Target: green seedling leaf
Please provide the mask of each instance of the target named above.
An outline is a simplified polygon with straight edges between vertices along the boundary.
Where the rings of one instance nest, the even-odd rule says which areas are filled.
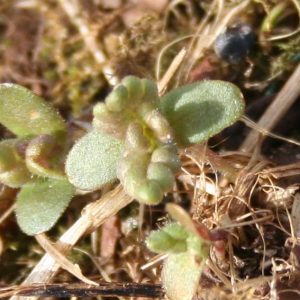
[[[147,248],[152,251],[158,253],[170,253],[187,252],[187,245],[186,241],[189,236],[185,229],[181,225],[177,223],[171,223],[159,230],[152,231],[148,237],[146,241]]]
[[[144,134],[142,125],[137,122],[131,122],[128,127],[127,130],[125,138],[125,147],[127,151],[126,152],[130,151],[134,152],[139,151],[147,152],[150,148],[151,147],[150,142]]]
[[[26,166],[24,159],[22,156],[22,148],[24,148],[27,142],[22,139],[7,139],[9,140],[4,140],[0,142],[0,182],[12,188],[18,188],[30,180],[31,175]]]
[[[154,81],[147,79],[141,79],[144,91],[144,97],[143,102],[149,102],[155,104],[159,102],[159,98],[158,89],[156,84]]]
[[[169,254],[164,263],[162,273],[162,279],[163,285],[166,291],[167,297],[171,300],[191,300],[195,294],[198,286],[203,264],[196,261],[194,256],[187,252],[182,252],[184,253]]]
[[[131,101],[131,102],[136,103],[140,101],[143,98],[144,94],[144,88],[143,83],[141,79],[135,76],[129,75],[131,76],[126,76],[122,81],[123,86],[125,86],[128,92],[128,99],[132,100]]]
[[[111,92],[105,100],[108,109],[113,112],[119,112],[123,110],[126,105],[126,101],[128,100],[128,92],[124,85],[120,85],[116,87],[113,92]]]
[[[200,237],[192,234],[187,238],[187,247],[189,252],[199,259],[205,259],[209,256],[209,252],[210,248],[209,243],[206,242],[199,238]]]
[[[110,111],[105,103],[101,102],[94,106],[93,113],[94,116],[93,123],[94,128],[98,129],[98,130],[115,137],[119,139],[123,139],[129,122],[127,113],[122,111],[123,112]]]
[[[186,240],[187,242],[187,248],[189,252],[200,259],[206,259],[208,256],[210,245],[210,238],[208,229],[202,224],[198,224],[196,228],[195,224],[187,212],[180,206],[171,202],[166,205],[166,209],[170,216],[178,222],[189,234]]]
[[[12,132],[18,136],[21,137],[31,136],[43,134],[47,134],[59,136],[63,136],[65,131],[65,124],[63,120],[59,115],[49,104],[26,88],[15,84],[5,83],[0,85],[0,122]]]
[[[61,179],[65,178],[64,169],[64,150],[56,140],[53,136],[47,135],[41,135],[36,137],[29,142],[25,152],[26,158],[26,165],[29,171],[34,174],[43,177],[47,177],[57,179]]]
[[[164,253],[170,251],[174,246],[175,243],[176,245],[176,240],[174,239],[168,234],[162,230],[155,230],[157,231],[152,231],[146,241],[147,248],[152,251],[158,253]]]
[[[181,166],[181,162],[179,157],[177,153],[177,149],[174,145],[170,144],[167,144],[154,150],[151,157],[151,162],[162,163],[169,167],[173,172],[177,172],[179,171]]]
[[[155,163],[151,162],[148,167],[147,174],[147,178],[151,180],[155,180],[159,182],[161,187],[164,191],[168,191],[172,189],[173,186],[175,181],[174,176],[171,169],[169,167],[162,163]]]
[[[244,111],[244,105],[243,97],[238,87],[228,82],[216,80],[203,81],[184,86],[167,93],[162,99],[160,106],[160,110],[168,120],[175,133],[176,141],[182,145],[186,145],[203,142],[232,124],[240,118]]]
[[[173,239],[180,240],[186,240],[189,236],[189,234],[181,224],[177,223],[169,223],[171,224],[167,224],[163,229],[163,231],[170,235]]]
[[[137,200],[141,203],[143,203],[149,205],[156,205],[160,203],[163,197],[163,191],[159,182],[155,180],[147,180],[147,179],[137,186],[135,193],[134,193]]]
[[[113,182],[116,178],[116,168],[121,158],[121,154],[123,150],[123,144],[120,140],[94,129],[78,141],[71,150],[67,157],[66,166],[66,173],[71,183],[76,187],[82,190],[92,191],[100,188],[107,183]]]
[[[173,139],[173,134],[172,129],[170,125],[164,116],[156,109],[155,109],[144,115],[144,120],[148,127],[153,131],[156,138],[163,143],[168,143],[172,141]]]
[[[69,183],[67,179],[56,180],[47,178],[49,179],[37,179],[39,180],[27,184],[23,186],[17,197],[16,204],[16,211],[17,221],[21,229],[28,235],[35,235],[47,231],[53,226],[64,211],[72,198],[74,194],[74,187]]]
[[[170,216],[175,220],[181,224],[185,229],[187,231],[195,235],[196,237],[198,234],[198,232],[191,218],[187,212],[180,206],[176,204],[172,203],[168,203],[166,206],[166,209]]]
[[[193,224],[191,218],[183,211],[185,210],[179,211],[180,206],[168,204],[167,210],[172,213],[172,217],[174,217],[180,221],[180,223],[171,223],[156,231],[152,231],[146,241],[147,247],[152,251],[159,253],[167,253],[168,255],[163,265],[162,276],[163,285],[170,300],[188,300],[192,299],[196,292],[204,263],[209,255],[210,245],[207,241],[202,240]],[[191,223],[187,222],[186,218],[189,218]]]

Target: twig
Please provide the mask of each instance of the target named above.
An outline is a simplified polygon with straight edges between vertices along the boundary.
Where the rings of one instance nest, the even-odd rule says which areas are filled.
[[[116,214],[121,209],[129,204],[133,199],[127,195],[125,193],[121,187],[117,187],[116,189],[106,194],[99,200],[86,206],[83,211],[81,216],[61,237],[55,246],[62,254],[66,255],[78,241],[84,235],[95,230],[111,216]],[[23,285],[30,285],[34,283],[49,283],[56,274],[60,266],[49,254],[45,254],[38,264],[35,267],[23,283]],[[22,297],[12,297],[13,300],[22,299]]]
[[[265,131],[269,131],[275,127],[278,122],[285,114],[295,101],[296,101],[300,94],[300,87],[299,83],[300,73],[300,63],[272,103],[265,112],[258,122],[258,126],[264,128]],[[254,147],[261,132],[259,132],[252,130],[243,143],[241,147],[242,151],[250,152]]]
[[[55,297],[59,298],[74,297],[81,297],[79,298],[101,296],[114,297],[134,297],[157,298],[164,298],[164,293],[160,285],[132,283],[114,283],[100,282],[98,286],[92,285],[72,283],[54,284],[36,284],[28,286],[5,286],[0,288],[0,299],[12,296],[35,297]]]

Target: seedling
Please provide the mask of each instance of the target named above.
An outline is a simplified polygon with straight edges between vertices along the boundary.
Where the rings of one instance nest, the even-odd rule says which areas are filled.
[[[80,139],[69,152],[65,166],[66,178],[63,168],[66,149],[66,127],[64,121],[52,107],[24,87],[12,84],[0,84],[0,122],[9,130],[16,135],[15,139],[0,141],[0,182],[14,188],[21,188],[16,204],[17,220],[23,231],[33,235],[50,229],[64,210],[74,194],[73,186],[81,190],[93,191],[113,182],[118,178],[128,195],[145,204],[157,204],[162,201],[164,194],[172,190],[176,174],[180,169],[180,160],[178,156],[178,150],[194,143],[201,143],[236,121],[243,114],[244,104],[242,96],[238,88],[230,83],[219,81],[204,81],[181,87],[170,92],[160,99],[158,95],[157,86],[153,81],[128,75],[107,97],[104,103],[98,103],[94,108],[93,130]]]
[[[180,169],[180,160],[178,156],[178,148],[202,142],[238,120],[244,109],[244,103],[241,93],[237,87],[230,83],[219,81],[204,81],[184,86],[170,92],[160,100],[155,82],[145,79],[140,79],[134,76],[128,76],[108,95],[104,103],[97,104],[94,108],[94,130],[78,141],[69,154],[66,163],[66,172],[70,181],[77,187],[88,191],[92,191],[118,178],[128,194],[140,202],[147,204],[157,204],[161,202],[164,194],[172,190],[176,174]]]
[[[177,223],[171,223],[167,225],[159,230],[151,232],[146,241],[147,246],[151,251],[159,253],[168,253],[167,257],[164,262],[162,273],[162,281],[168,297],[172,300],[191,300],[196,291],[203,267],[208,256],[211,242],[209,231],[202,225],[200,230],[195,225],[188,214],[179,206],[174,204],[167,204],[167,210],[170,215]]]
[[[16,212],[18,224],[25,233],[32,235],[49,230],[55,223],[67,206],[74,194],[74,188],[69,182],[64,174],[63,165],[63,152],[65,148],[66,127],[65,123],[55,110],[42,99],[34,94],[26,88],[13,84],[0,84],[0,122],[9,130],[16,135],[16,138],[4,140],[0,141],[0,182],[12,188],[20,188],[20,192],[17,196],[16,205]]]

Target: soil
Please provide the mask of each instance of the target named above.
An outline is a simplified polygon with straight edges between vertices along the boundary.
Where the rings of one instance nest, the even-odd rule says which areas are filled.
[[[191,147],[180,153],[184,169],[177,177],[176,190],[165,197],[162,204],[152,207],[144,207],[134,202],[107,220],[105,224],[80,240],[72,250],[68,258],[80,267],[84,275],[94,280],[104,280],[109,288],[120,288],[120,283],[131,283],[138,291],[136,299],[164,297],[161,285],[161,260],[155,261],[155,254],[150,252],[143,242],[151,230],[156,229],[168,220],[164,205],[173,201],[185,208],[195,222],[202,223],[210,230],[225,232],[224,253],[220,257],[215,247],[211,248],[211,259],[218,272],[205,267],[199,286],[197,299],[300,299],[300,224],[299,220],[300,182],[300,104],[299,77],[292,83],[292,75],[300,66],[300,6],[297,0],[260,1],[154,0],[46,0],[42,1],[6,0],[0,2],[0,82],[13,82],[27,87],[53,104],[67,121],[70,147],[85,131],[92,119],[92,107],[110,92],[114,83],[130,74],[153,79],[160,83],[164,80],[168,70],[183,48],[187,50],[185,57],[174,70],[174,75],[167,78],[166,90],[188,83],[208,79],[218,79],[232,82],[242,90],[246,104],[245,116],[258,123],[250,123],[243,119],[203,144]],[[20,285],[44,254],[34,237],[26,236],[17,226],[12,207],[17,191],[0,184],[0,299],[22,289]],[[76,196],[58,223],[47,235],[55,242],[80,216],[83,208],[103,195],[105,190]],[[287,111],[268,128],[261,128],[259,121],[287,84],[291,84],[292,91],[297,90],[289,103],[282,101],[275,111]],[[56,294],[46,294],[56,300],[67,292],[63,283],[75,284],[79,281],[62,269],[54,278]],[[259,132],[259,139],[254,139],[248,149],[242,148],[245,140],[252,130]],[[112,299],[133,296],[129,292],[119,294],[115,291],[110,294]],[[13,136],[7,129],[0,127],[1,140]],[[251,40],[242,30],[244,25],[251,31]],[[92,299],[97,297],[83,293],[76,296]],[[218,193],[211,192],[203,182],[212,186]],[[43,291],[54,289],[48,281]],[[79,290],[83,291],[87,287],[80,283]],[[224,275],[228,282],[221,281]]]

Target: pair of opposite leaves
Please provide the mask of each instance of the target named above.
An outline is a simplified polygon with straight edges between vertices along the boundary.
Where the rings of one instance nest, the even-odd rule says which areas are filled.
[[[202,226],[198,229],[186,211],[181,207],[173,203],[169,203],[165,206],[169,216],[177,222],[168,223],[159,229],[150,233],[146,240],[147,248],[154,252],[167,255],[164,259],[161,276],[163,285],[167,296],[172,300],[191,300],[196,293],[198,286],[202,270],[209,255],[211,239],[209,230]]]
[[[94,129],[78,141],[71,150],[66,161],[66,171],[68,179],[41,178],[35,177],[29,182],[23,185],[17,197],[16,211],[18,224],[25,233],[32,235],[47,231],[53,226],[68,204],[75,192],[75,188],[71,185],[69,181],[78,189],[93,191],[108,183],[113,182],[116,178],[116,169],[122,156],[123,142],[100,131]],[[244,110],[244,102],[240,90],[233,84],[221,81],[202,81],[175,89],[165,95],[161,100],[159,109],[174,130],[176,141],[182,147],[195,143],[199,143],[206,140],[232,124],[239,119]],[[13,84],[0,84],[0,122],[19,138],[30,138],[45,134],[61,137],[66,133],[65,123],[53,108],[42,99],[23,87]]]

